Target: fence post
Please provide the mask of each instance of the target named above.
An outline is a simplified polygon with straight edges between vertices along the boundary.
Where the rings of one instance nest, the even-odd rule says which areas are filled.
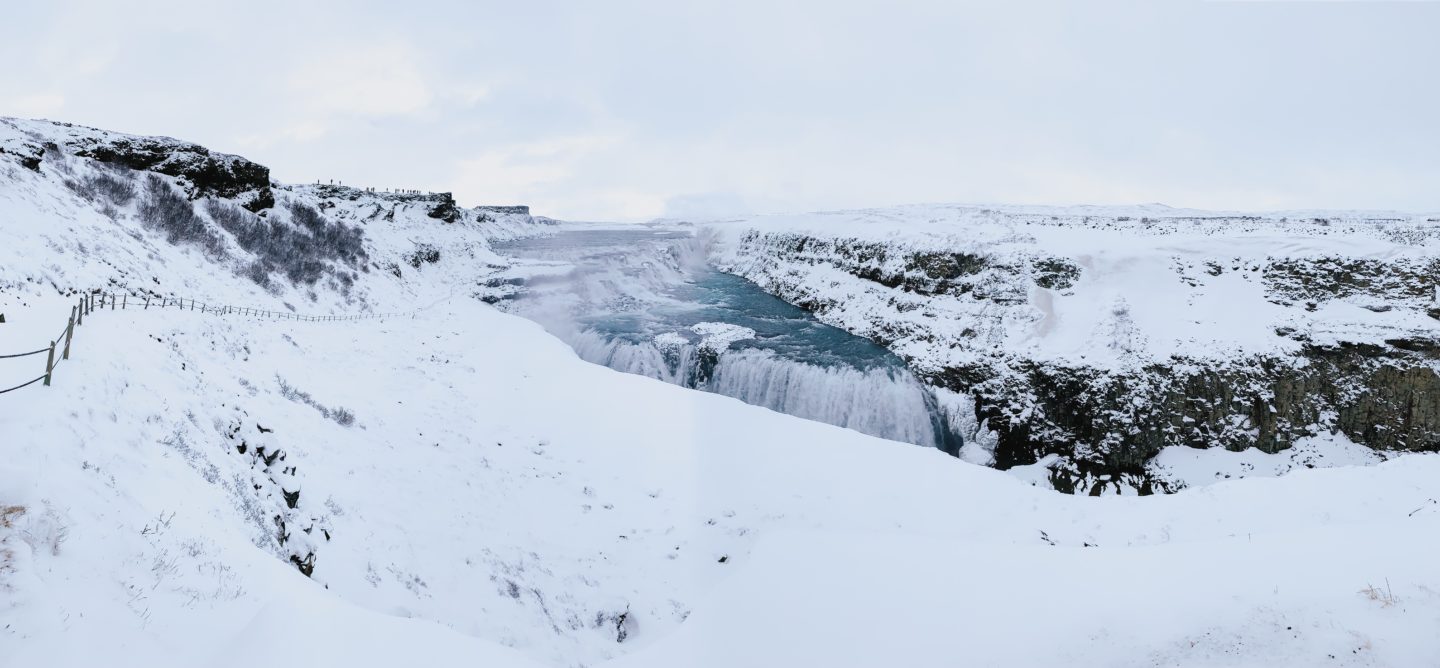
[[[76,323],[76,308],[72,306],[72,311],[65,335],[65,343],[63,351],[62,359],[68,360],[70,353],[70,346],[73,335],[74,327]]]
[[[124,310],[128,305],[128,292],[122,298],[121,310]]]
[[[54,367],[53,363],[55,354],[56,342],[52,341],[50,345],[47,363],[47,371],[45,375],[44,386],[50,386],[52,373]]]
[[[148,310],[150,303],[150,297],[147,295],[145,299],[145,305],[143,309]]]
[[[83,307],[83,296],[82,299],[78,302],[76,307],[75,307],[78,312],[77,320],[77,324],[83,325],[84,308]]]
[[[115,301],[116,302],[114,293],[110,293],[110,305],[112,312],[116,307]]]

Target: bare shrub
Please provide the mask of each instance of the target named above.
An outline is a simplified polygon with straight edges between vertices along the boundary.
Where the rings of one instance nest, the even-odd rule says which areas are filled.
[[[141,222],[165,234],[167,241],[173,244],[189,243],[194,244],[213,257],[224,257],[224,243],[220,236],[197,215],[190,201],[163,179],[155,175],[149,175],[145,181],[146,197],[141,201],[138,211]]]
[[[420,269],[423,263],[438,263],[440,259],[440,253],[438,249],[431,244],[421,243],[417,243],[414,251],[405,257],[406,260],[413,268]]]
[[[1398,604],[1399,600],[1392,591],[1387,577],[1385,587],[1377,587],[1370,585],[1358,592],[1368,599],[1377,603],[1382,607],[1392,607]]]
[[[68,188],[84,199],[107,207],[126,206],[136,198],[136,189],[132,180],[126,172],[112,171],[100,171],[75,179],[66,178],[62,181]]]
[[[28,513],[27,507],[15,505],[0,507],[0,528],[9,529],[14,528],[18,530],[19,536],[35,550],[44,550],[55,556],[60,553],[61,547],[68,538],[69,526],[61,514],[47,503],[41,514]]]
[[[276,379],[279,385],[282,396],[292,401],[305,404],[315,409],[324,417],[331,420],[344,427],[351,427],[355,422],[355,415],[347,409],[342,407],[330,408],[319,403],[309,394],[290,385],[281,377],[277,375]]]
[[[363,247],[363,230],[330,221],[314,209],[303,204],[293,203],[288,206],[293,226],[279,221],[263,219],[241,208],[216,200],[209,200],[206,212],[224,229],[234,235],[240,247],[256,255],[258,260],[244,270],[245,275],[263,286],[268,285],[269,275],[274,272],[281,273],[293,283],[312,285],[329,272],[347,276],[347,272],[334,272],[331,262],[342,262],[353,267],[367,257]]]
[[[136,190],[132,181],[126,174],[118,172],[114,173],[98,172],[83,179],[84,183],[91,189],[95,191],[113,205],[118,206],[127,206],[136,196]]]

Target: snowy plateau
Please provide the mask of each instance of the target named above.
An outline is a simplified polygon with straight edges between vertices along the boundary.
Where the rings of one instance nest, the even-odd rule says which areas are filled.
[[[711,387],[607,369],[524,307],[529,293],[571,312],[574,283],[608,290],[608,274],[582,272],[564,259],[514,257],[503,250],[518,240],[615,227],[557,222],[515,206],[461,206],[449,194],[272,182],[266,166],[182,141],[42,121],[0,120],[0,356],[48,348],[82,299],[97,300],[50,379],[0,396],[0,666],[1272,666],[1440,666],[1440,385],[1437,351],[1440,216],[1338,212],[1214,213],[1161,208],[920,207],[647,224],[657,255],[619,260],[622,274],[686,280],[702,264],[806,312],[818,337],[854,336],[884,377],[956,433],[925,447],[854,430],[752,405]],[[705,374],[722,372],[727,354],[750,364],[766,360],[764,327],[700,318],[649,336],[661,366],[692,347]],[[43,370],[45,355],[0,359],[0,390],[27,381]],[[847,411],[876,403],[835,394]],[[821,370],[785,378],[850,378]]]

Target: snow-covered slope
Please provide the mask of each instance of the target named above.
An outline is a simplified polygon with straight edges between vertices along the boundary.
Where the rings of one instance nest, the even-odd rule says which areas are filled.
[[[483,223],[430,218],[423,204],[397,202],[393,222],[363,193],[350,200],[323,189],[271,186],[278,203],[266,214],[290,223],[289,197],[363,230],[366,271],[334,256],[313,285],[275,271],[267,288],[236,271],[259,258],[207,217],[227,253],[210,255],[185,238],[173,243],[125,209],[111,217],[60,182],[68,174],[44,158],[37,172],[10,158],[0,155],[1,351],[44,337],[69,314],[71,289],[103,282],[119,291],[199,292],[217,301],[314,312],[418,311],[410,318],[334,323],[271,321],[178,310],[104,310],[87,319],[53,385],[0,395],[0,666],[248,666],[949,665],[1155,665],[1430,665],[1440,656],[1440,580],[1426,560],[1440,537],[1440,458],[1411,454],[1383,464],[1230,482],[1159,498],[1064,496],[946,456],[588,364],[534,324],[496,311],[470,294],[492,264]],[[72,156],[74,175],[104,168]]]
[[[1261,216],[1176,210],[1163,207],[1077,208],[917,206],[883,210],[761,217],[721,224],[720,265],[838,326],[882,342],[908,360],[915,371],[952,396],[953,411],[972,413],[996,434],[976,433],[968,458],[1006,468],[1034,464],[1050,454],[1048,478],[1061,490],[1144,489],[1180,482],[1146,464],[1166,446],[1256,448],[1272,454],[1314,434],[1336,433],[1381,452],[1440,449],[1440,396],[1437,283],[1440,278],[1440,216],[1301,212]]]
[[[457,285],[454,269],[462,266],[473,278],[474,266],[505,263],[488,249],[487,239],[530,233],[545,227],[523,207],[461,207],[446,193],[378,192],[334,185],[288,185],[268,182],[268,169],[235,156],[226,156],[169,138],[139,137],[49,122],[0,119],[0,220],[0,283],[11,285],[34,283],[65,290],[113,288],[155,295],[195,297],[228,296],[233,304],[269,305],[309,313],[369,312],[378,306],[432,300],[468,286]],[[243,166],[195,170],[201,177],[172,167],[197,163]],[[30,147],[40,154],[36,162],[16,159],[16,146]],[[237,183],[213,175],[234,173],[264,175]],[[88,157],[100,153],[108,162]]]

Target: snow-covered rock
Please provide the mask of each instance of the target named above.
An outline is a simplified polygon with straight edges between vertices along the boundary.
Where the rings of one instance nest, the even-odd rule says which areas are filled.
[[[1163,207],[1085,208],[917,206],[883,210],[761,217],[721,223],[720,265],[831,323],[888,345],[934,386],[973,397],[974,418],[996,432],[995,464],[1003,468],[1033,464],[1049,453],[1063,456],[1051,470],[1056,488],[1079,491],[1155,489],[1146,463],[1164,447],[1179,446],[1279,451],[1304,438],[1333,430],[1378,451],[1440,450],[1440,386],[1435,291],[1440,280],[1440,216],[1299,212],[1261,216],[1176,210]]]

